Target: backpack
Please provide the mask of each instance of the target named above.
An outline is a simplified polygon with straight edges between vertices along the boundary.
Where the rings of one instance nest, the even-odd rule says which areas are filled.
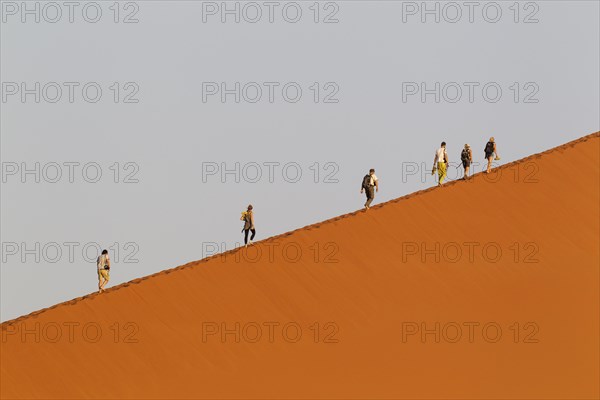
[[[486,145],[484,150],[486,154],[492,154],[494,151],[494,143],[489,141]]]
[[[241,214],[240,221],[245,221],[246,217],[247,211],[243,211]]]
[[[371,185],[371,176],[372,175],[368,174],[363,178],[362,184],[362,188],[368,189]]]
[[[469,153],[469,149],[466,149],[466,148],[462,150],[461,155],[461,161],[468,161],[470,160]]]

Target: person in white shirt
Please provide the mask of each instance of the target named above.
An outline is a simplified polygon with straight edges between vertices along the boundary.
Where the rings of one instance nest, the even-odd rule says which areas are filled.
[[[447,174],[448,156],[446,150],[446,142],[442,142],[440,148],[436,151],[434,159],[434,165],[432,171],[432,175],[434,175],[437,168],[438,174],[438,186],[441,186]]]
[[[369,174],[365,175],[363,179],[360,193],[366,192],[366,197],[367,199],[364,205],[366,211],[368,210],[375,196],[375,192],[378,192],[378,179],[375,174],[375,170],[370,168]]]

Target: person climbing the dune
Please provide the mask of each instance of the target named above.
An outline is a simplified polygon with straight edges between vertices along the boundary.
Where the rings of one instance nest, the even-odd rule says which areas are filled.
[[[101,254],[97,259],[97,270],[99,283],[98,286],[99,292],[103,292],[105,286],[108,282],[110,278],[109,273],[111,262],[108,254],[108,250],[104,249]]]
[[[500,160],[500,158],[497,152],[497,148],[496,144],[495,139],[494,137],[491,137],[489,141],[487,143],[484,150],[485,154],[485,159],[488,161],[486,173],[490,173],[491,172],[493,156],[495,155],[495,160]]]
[[[378,184],[378,179],[375,173],[375,169],[370,169],[369,174],[365,175],[362,181],[360,193],[366,192],[366,201],[364,205],[366,212],[369,208],[375,196],[375,192],[378,192],[379,185]]]
[[[250,245],[252,245],[256,232],[254,223],[253,208],[252,204],[247,206],[247,211],[243,212],[240,219],[244,221],[244,226],[242,232],[244,232],[244,239],[245,247],[249,246],[248,245],[248,240],[249,232],[253,232],[250,238]]]
[[[434,163],[432,171],[432,175],[434,175],[437,168],[438,176],[438,186],[442,186],[443,182],[446,177],[447,173],[447,169],[449,161],[446,149],[446,143],[447,142],[443,141],[440,148],[436,152],[434,158]]]
[[[465,144],[464,148],[461,153],[461,159],[464,170],[464,174],[463,178],[464,180],[468,179],[469,171],[470,166],[472,162],[472,151],[469,145],[470,144]]]

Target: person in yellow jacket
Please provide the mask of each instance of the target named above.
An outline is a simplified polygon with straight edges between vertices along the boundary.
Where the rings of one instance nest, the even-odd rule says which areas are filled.
[[[110,266],[111,262],[108,254],[108,250],[104,249],[101,254],[97,259],[97,270],[99,283],[98,286],[99,292],[104,292],[104,287],[108,282],[110,278],[109,274]]]
[[[242,231],[244,232],[244,239],[245,247],[249,246],[248,245],[248,238],[249,232],[253,232],[250,238],[250,245],[252,245],[256,232],[254,224],[253,206],[248,204],[247,211],[243,212],[240,219],[244,221],[244,226]]]

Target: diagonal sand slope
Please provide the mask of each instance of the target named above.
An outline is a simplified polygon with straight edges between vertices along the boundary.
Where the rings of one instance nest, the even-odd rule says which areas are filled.
[[[500,168],[494,177],[476,176],[471,180],[409,195],[363,212],[346,215],[260,242],[254,249],[212,257],[115,287],[100,295],[93,294],[2,324],[0,395],[4,398],[308,398],[312,397],[363,398],[599,398],[599,345],[600,137],[598,133]]]

